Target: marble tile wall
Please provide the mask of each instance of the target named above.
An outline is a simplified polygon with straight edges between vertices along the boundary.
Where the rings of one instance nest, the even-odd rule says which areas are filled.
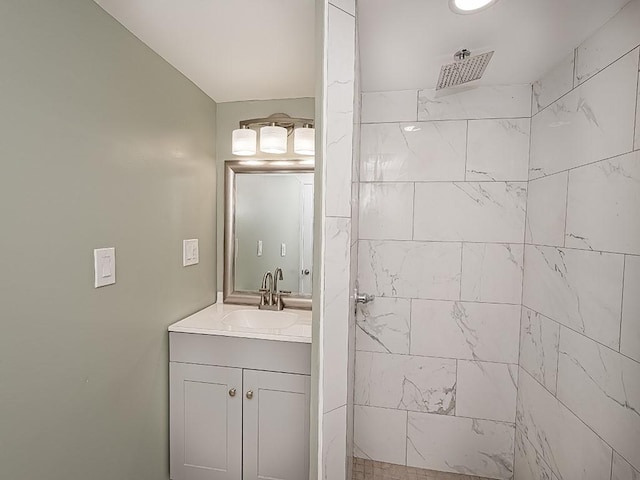
[[[360,157],[361,107],[360,66],[360,59],[357,26],[356,21],[355,44],[354,106],[353,126],[351,192],[351,231],[349,292],[351,292],[349,309],[348,352],[347,433],[347,471],[346,479],[351,480],[354,476],[353,472],[354,464],[354,412],[355,376],[356,344],[356,307],[353,292],[358,291],[358,267],[359,203],[359,186],[358,181]],[[354,15],[358,9],[354,2]]]
[[[320,215],[321,237],[314,244],[321,250],[319,270],[320,296],[319,313],[320,334],[318,339],[320,354],[320,421],[318,477],[324,480],[350,480],[352,473],[354,409],[353,405],[355,346],[355,316],[352,292],[357,276],[357,218],[352,218],[357,209],[358,192],[354,185],[358,149],[353,146],[359,143],[359,102],[356,47],[356,5],[354,0],[330,0],[323,3],[326,24],[324,38],[326,75],[323,102],[324,145],[322,157],[316,159],[316,174],[322,178]]]
[[[362,291],[376,295],[375,301],[359,309],[356,332],[355,420],[355,456],[415,468],[510,480],[513,474],[518,367],[531,107],[531,85],[456,90],[445,94],[424,90],[362,94],[362,123],[359,180],[358,282]]]
[[[526,236],[516,423],[515,479],[640,479],[640,243],[640,159],[638,89],[640,54],[640,0],[634,0],[534,85]]]

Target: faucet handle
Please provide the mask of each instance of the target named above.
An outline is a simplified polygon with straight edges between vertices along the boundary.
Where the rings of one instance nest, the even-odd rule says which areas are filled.
[[[281,290],[278,292],[276,292],[282,295],[289,295],[293,292],[291,291],[285,290]]]

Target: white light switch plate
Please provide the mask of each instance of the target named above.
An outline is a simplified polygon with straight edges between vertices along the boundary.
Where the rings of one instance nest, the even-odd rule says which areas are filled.
[[[116,280],[115,248],[103,248],[94,250],[94,266],[95,288],[103,287],[108,285],[115,284]]]
[[[189,266],[194,265],[199,263],[199,250],[198,239],[190,239],[186,240],[183,240],[183,266]]]

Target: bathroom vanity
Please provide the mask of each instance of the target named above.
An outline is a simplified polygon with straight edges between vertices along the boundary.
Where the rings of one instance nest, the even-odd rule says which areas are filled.
[[[267,479],[298,480],[309,477],[309,425],[311,357],[311,311],[287,310],[276,312],[259,310],[255,307],[217,303],[169,327],[170,347],[170,455],[172,480],[248,480]]]

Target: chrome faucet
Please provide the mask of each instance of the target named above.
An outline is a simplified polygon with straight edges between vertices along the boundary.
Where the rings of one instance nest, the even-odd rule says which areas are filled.
[[[259,292],[261,293],[259,308],[262,309],[273,304],[274,280],[273,274],[269,270],[264,274]]]
[[[283,279],[283,272],[281,268],[277,266],[273,275],[269,270],[264,274],[260,290],[261,298],[260,297],[259,309],[280,311],[284,309],[284,303],[282,297],[291,293],[290,291],[280,291],[278,285],[278,281]]]

